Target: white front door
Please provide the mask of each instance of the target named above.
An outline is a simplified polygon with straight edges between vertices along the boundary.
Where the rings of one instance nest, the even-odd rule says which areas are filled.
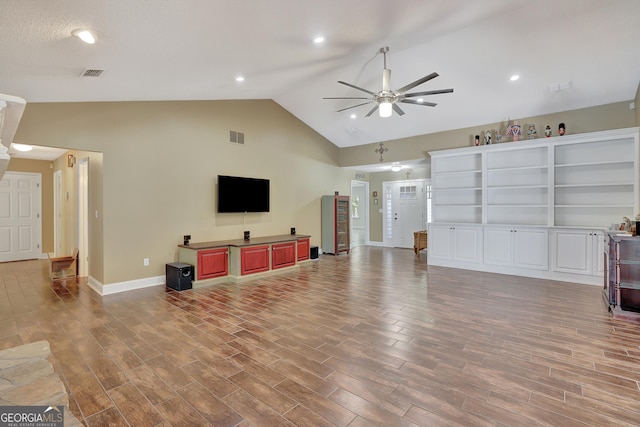
[[[6,172],[0,182],[0,262],[16,261],[41,258],[41,175],[34,173]]]
[[[414,244],[414,232],[426,229],[424,182],[420,181],[402,181],[394,183],[393,198],[393,224],[394,246],[402,248],[413,248]]]
[[[427,221],[426,184],[427,180],[414,180],[412,181],[383,182],[383,238],[385,246],[389,246],[405,248],[413,248],[414,242],[413,232],[425,230]]]

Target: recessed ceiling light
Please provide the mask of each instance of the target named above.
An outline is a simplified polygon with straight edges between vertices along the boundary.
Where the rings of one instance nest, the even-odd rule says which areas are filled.
[[[511,81],[515,81],[519,80],[520,76],[518,75],[512,75],[510,78]]]
[[[416,100],[416,102],[421,103],[422,103],[425,101],[421,98],[420,98]]]
[[[318,36],[314,38],[313,41],[316,44],[320,44],[324,42],[325,40],[326,39],[322,36]]]
[[[15,150],[23,152],[28,152],[32,150],[34,148],[30,145],[16,143],[12,143],[12,146]]]
[[[353,119],[357,118],[357,115],[356,114],[352,114],[351,113],[350,118]]]
[[[243,78],[245,77],[239,76],[235,78],[235,81],[238,82],[242,82],[246,79]]]
[[[97,38],[95,33],[93,31],[85,29],[77,29],[72,31],[72,35],[79,38],[84,42],[88,44],[94,44]]]

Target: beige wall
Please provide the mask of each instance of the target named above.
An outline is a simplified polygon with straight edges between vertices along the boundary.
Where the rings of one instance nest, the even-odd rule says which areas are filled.
[[[288,233],[290,227],[296,227],[299,234],[312,234],[312,245],[320,242],[320,196],[334,192],[349,193],[350,172],[338,167],[338,149],[271,100],[246,101],[154,102],[28,104],[15,139],[20,142],[102,153],[101,161],[90,159],[91,183],[90,248],[91,252],[90,275],[104,285],[164,275],[164,264],[176,261],[176,245],[181,243],[183,234],[191,234],[193,241],[209,241],[242,237],[242,232],[249,229],[254,236]],[[218,173],[271,179],[271,212],[262,214],[215,214],[215,183]],[[245,146],[228,144],[229,130],[245,132]],[[142,258],[150,258],[151,266],[144,267]]]
[[[32,160],[12,158],[9,163],[7,171],[37,173],[41,175],[42,222],[42,253],[54,252],[53,231],[53,204],[49,201],[53,200],[53,162],[40,160]]]
[[[629,101],[528,118],[516,118],[526,131],[528,123],[536,124],[538,135],[542,137],[545,126],[549,124],[555,136],[560,121],[566,124],[568,134],[573,134],[622,128],[636,126],[636,111],[630,110],[629,105]],[[501,128],[504,135],[505,123],[493,123],[478,126],[424,135],[383,142],[389,151],[385,153],[385,161],[390,162],[428,158],[428,151],[464,147],[473,145],[473,135],[478,134],[482,135],[484,131]],[[340,166],[347,167],[360,165],[366,162],[371,164],[377,161],[374,150],[379,144],[368,144],[360,146],[341,149],[340,154]],[[520,138],[526,138],[525,134]]]
[[[90,183],[90,276],[105,285],[164,275],[164,263],[176,261],[176,246],[185,234],[191,234],[194,241],[209,241],[241,237],[245,229],[257,236],[286,233],[290,227],[296,227],[298,232],[312,235],[312,244],[320,243],[320,196],[338,191],[349,195],[351,182],[356,172],[339,167],[376,163],[375,144],[339,149],[270,100],[242,101],[142,102],[28,104],[16,136],[16,142],[67,148],[78,158],[89,157]],[[271,179],[271,212],[266,214],[215,214],[215,182],[218,173]],[[626,102],[519,120],[522,125],[533,121],[541,134],[547,122],[555,129],[560,121],[566,122],[569,134],[634,126],[638,124],[637,111],[630,111]],[[470,145],[472,135],[504,124],[481,126],[384,142],[389,149],[385,156],[386,161],[401,161],[428,157],[428,151]],[[382,182],[406,179],[403,173],[367,173],[371,191],[378,191],[381,204]],[[65,155],[53,168],[63,170],[64,182],[73,198],[68,206],[75,206],[75,169],[67,168]],[[371,241],[382,241],[382,215],[371,199]],[[77,213],[70,207],[64,223],[68,230],[65,246],[72,246],[77,238]],[[245,132],[245,146],[228,143],[229,130]],[[415,170],[411,178],[429,178],[430,170]],[[150,258],[151,266],[144,267],[142,258]]]

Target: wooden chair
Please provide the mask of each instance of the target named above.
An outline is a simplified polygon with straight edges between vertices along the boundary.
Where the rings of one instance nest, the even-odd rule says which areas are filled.
[[[54,281],[57,280],[63,280],[71,278],[77,278],[78,274],[78,250],[76,247],[71,256],[52,257],[53,253],[48,254],[50,262],[49,274],[50,280]]]

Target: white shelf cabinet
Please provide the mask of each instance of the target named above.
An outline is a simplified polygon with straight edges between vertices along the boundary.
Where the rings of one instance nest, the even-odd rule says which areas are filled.
[[[591,229],[567,229],[557,228],[552,231],[551,237],[552,249],[552,271],[560,273],[565,273],[596,276],[601,277],[604,273],[604,253],[605,235],[603,230]]]
[[[438,206],[433,211],[432,221],[438,222],[451,221],[461,223],[480,223],[482,218],[482,154],[478,152],[468,153],[457,155],[443,156],[432,169],[432,188],[436,189],[432,193],[432,206]]]
[[[431,152],[432,176],[432,222],[429,227],[430,237],[428,259],[431,264],[549,278],[598,284],[603,273],[603,230],[627,217],[633,219],[639,212],[639,128],[614,130]],[[463,226],[474,226],[480,234],[467,244],[473,247],[479,240],[484,242],[478,254],[466,265],[454,252],[453,230]],[[519,234],[526,227],[528,235]]]
[[[484,263],[499,266],[522,268],[541,270],[548,270],[548,264],[549,260],[548,251],[549,244],[547,228],[520,227],[508,227],[488,226],[484,228]]]
[[[549,150],[548,145],[538,145],[517,149],[486,151],[486,165],[485,169],[486,183],[486,224],[514,224],[547,225],[549,213],[549,174],[548,170],[549,158]]]
[[[555,196],[554,212],[555,226],[589,226],[600,227],[621,221],[623,217],[635,218],[637,211],[637,187],[638,183],[637,158],[637,138],[630,136],[625,138],[596,140],[555,146],[554,192]]]
[[[428,257],[435,259],[439,259],[445,261],[454,261],[466,263],[482,263],[482,228],[477,226],[458,224],[438,224],[429,226],[429,246]]]

